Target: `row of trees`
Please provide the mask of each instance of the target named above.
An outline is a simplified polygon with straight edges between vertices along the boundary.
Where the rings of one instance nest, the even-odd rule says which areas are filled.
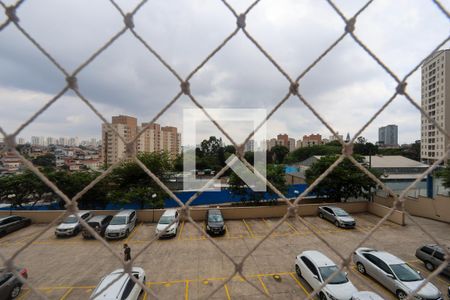
[[[139,203],[141,208],[145,206],[157,208],[162,208],[165,194],[159,186],[134,162],[125,162],[100,181],[79,199],[79,207],[83,209],[104,208],[107,203]],[[10,202],[13,206],[20,207],[31,202],[33,207],[40,200],[58,201],[62,209],[65,202],[58,196],[31,171],[26,171],[20,174],[0,177],[0,201]],[[63,192],[69,197],[73,197],[102,173],[91,171],[70,172],[66,170],[58,170],[53,167],[42,167],[41,171],[48,178]],[[148,153],[139,155],[139,160],[161,179],[168,172],[173,171],[173,165],[168,153]]]

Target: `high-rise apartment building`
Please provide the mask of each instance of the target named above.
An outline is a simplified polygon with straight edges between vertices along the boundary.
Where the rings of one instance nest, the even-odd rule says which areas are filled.
[[[106,165],[110,165],[115,163],[124,158],[126,154],[126,145],[106,124],[102,124],[102,147],[103,161]],[[133,117],[121,115],[119,116],[113,116],[111,125],[126,141],[130,141],[136,136],[137,132],[137,119]]]
[[[141,126],[137,126],[137,118],[126,116],[117,116],[112,118],[112,125],[118,133],[122,135],[127,141],[135,138],[138,133],[145,128],[146,128],[138,138],[136,144],[136,151],[143,153],[161,152],[164,151],[168,152],[172,159],[181,152],[181,136],[176,127],[167,126],[162,128],[159,124],[154,123],[148,126],[148,123],[142,123]],[[114,163],[125,157],[126,147],[122,140],[115,135],[112,130],[110,130],[106,124],[102,124],[102,130],[103,160],[105,164],[109,165]]]
[[[393,147],[399,146],[398,145],[398,126],[396,125],[388,125],[386,126],[380,127],[378,131],[378,142],[380,146]]]
[[[298,148],[301,147],[307,147],[311,146],[318,145],[322,144],[322,136],[319,134],[311,134],[309,135],[304,135],[302,140],[300,140],[297,142]]]
[[[436,52],[428,57],[423,64],[421,70],[421,89],[422,93],[421,98],[421,107],[440,126],[450,133],[450,94],[449,90],[450,84],[450,49],[444,49]],[[432,163],[443,156],[450,142],[450,140],[439,131],[434,124],[425,117],[421,115],[421,160],[427,163]]]

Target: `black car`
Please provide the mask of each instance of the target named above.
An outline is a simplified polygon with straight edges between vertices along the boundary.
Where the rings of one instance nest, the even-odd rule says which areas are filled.
[[[221,211],[218,209],[209,209],[206,214],[206,231],[211,235],[217,235],[224,234],[226,230],[224,220]]]
[[[7,300],[16,298],[20,293],[23,283],[11,272],[6,272],[5,269],[0,268],[0,300]],[[25,280],[28,276],[27,269],[23,268],[18,268],[17,271]]]
[[[99,235],[103,237],[105,233],[105,231],[110,222],[113,217],[112,215],[98,215],[93,217],[87,222],[89,226],[93,228]],[[82,230],[82,234],[85,239],[92,238],[94,238],[93,237],[89,231],[84,228]]]
[[[9,216],[0,218],[0,237],[12,232],[28,226],[31,224],[31,219],[25,217],[17,216],[11,215],[13,216]]]

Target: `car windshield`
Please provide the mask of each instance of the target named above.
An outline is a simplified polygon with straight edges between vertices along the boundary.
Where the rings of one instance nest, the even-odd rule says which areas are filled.
[[[319,267],[319,270],[322,277],[323,281],[327,280],[332,274],[338,270],[338,266],[327,266],[325,267]],[[347,277],[343,272],[339,272],[334,276],[328,284],[342,284],[348,282],[348,278]]]
[[[222,216],[218,214],[211,214],[210,216],[209,214],[208,221],[211,222],[222,222],[223,220]]]
[[[334,209],[335,214],[338,216],[345,217],[345,216],[349,216],[349,214],[345,211],[341,209]]]
[[[423,278],[420,274],[405,263],[401,263],[403,264],[394,264],[390,265],[394,273],[400,281],[418,281],[423,279]]]
[[[126,217],[124,216],[114,216],[111,221],[110,224],[111,225],[121,225],[126,224]]]
[[[170,224],[174,219],[174,217],[172,216],[162,216],[160,219],[159,224]]]
[[[75,215],[71,215],[67,217],[63,222],[63,223],[70,224],[77,223],[78,221],[77,217]]]

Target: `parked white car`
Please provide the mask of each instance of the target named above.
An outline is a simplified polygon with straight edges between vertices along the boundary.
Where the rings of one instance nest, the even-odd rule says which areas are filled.
[[[358,248],[353,255],[353,260],[356,265],[359,272],[370,276],[376,280],[386,288],[396,295],[398,299],[404,299],[409,295],[425,281],[421,274],[399,258],[387,252],[368,248]],[[435,300],[442,299],[442,294],[432,283],[428,282],[416,294],[414,299],[431,299]]]
[[[81,230],[81,225],[76,215],[70,215],[64,219],[62,223],[57,226],[55,230],[55,234],[57,237],[66,236],[73,236],[78,234]],[[81,218],[86,221],[90,219],[93,215],[90,211],[81,211],[77,213],[78,217]]]
[[[353,294],[351,300],[384,300],[382,297],[375,293],[370,291],[361,291]]]
[[[117,239],[127,237],[132,231],[135,227],[136,223],[136,219],[137,219],[135,210],[124,210],[117,213],[112,219],[107,227],[105,231],[105,237],[108,239]]]
[[[127,273],[123,273],[124,269],[117,269],[111,273],[106,276],[102,278],[100,282],[91,295],[90,300],[95,300],[93,299],[101,300],[117,299],[130,300],[137,300],[143,291],[140,285],[136,284],[130,277]],[[142,268],[138,267],[132,267],[132,275],[141,283],[145,284],[146,278],[145,272]],[[108,286],[112,281],[116,280],[112,285]]]
[[[296,257],[295,266],[295,270],[298,276],[302,278],[314,289],[319,288],[322,284],[325,281],[335,272],[339,269],[335,263],[321,252],[313,250],[303,252]],[[319,294],[319,299],[324,300],[346,300],[351,299],[352,296],[357,290],[347,277],[346,273],[340,272],[332,278],[331,281],[322,288]]]
[[[169,228],[168,225],[178,218],[178,211],[175,209],[167,209],[160,218],[160,219],[157,225],[155,232],[157,235],[163,232],[160,236],[160,237],[175,236],[176,236],[179,224],[179,220],[175,221]],[[165,227],[168,227],[166,231],[162,232],[167,228]]]

